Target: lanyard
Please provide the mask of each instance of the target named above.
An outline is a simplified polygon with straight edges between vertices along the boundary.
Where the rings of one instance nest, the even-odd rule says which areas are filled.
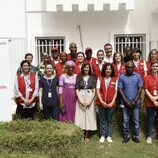
[[[27,88],[31,88],[29,87],[31,86],[29,77],[25,78],[24,78],[26,85]]]
[[[53,79],[47,79],[47,84],[49,89],[49,93],[51,91],[52,83]]]
[[[152,77],[154,78],[154,89],[157,89],[156,81],[157,79],[157,75]]]

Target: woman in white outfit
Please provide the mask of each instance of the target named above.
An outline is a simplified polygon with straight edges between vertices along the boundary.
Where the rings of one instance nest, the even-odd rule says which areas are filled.
[[[89,141],[89,131],[93,131],[97,129],[96,120],[96,113],[94,103],[95,94],[96,82],[94,78],[92,77],[91,72],[91,68],[89,63],[87,62],[82,63],[81,72],[78,76],[76,82],[76,91],[78,99],[77,100],[76,106],[75,123],[78,126],[83,130],[84,130],[84,139],[85,141]]]

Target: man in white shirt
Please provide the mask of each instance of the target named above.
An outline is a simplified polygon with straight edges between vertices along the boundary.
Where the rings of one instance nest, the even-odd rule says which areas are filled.
[[[105,56],[104,57],[104,61],[107,63],[113,63],[112,49],[112,45],[110,43],[106,43],[104,46]]]

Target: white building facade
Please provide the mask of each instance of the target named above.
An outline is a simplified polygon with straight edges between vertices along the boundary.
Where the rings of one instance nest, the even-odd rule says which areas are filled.
[[[61,51],[69,52],[69,43],[76,42],[80,52],[87,47],[92,47],[95,54],[98,49],[103,49],[103,45],[110,42],[113,46],[115,51],[120,49],[122,47],[128,45],[130,42],[139,43],[131,46],[136,47],[141,47],[143,53],[142,57],[146,59],[151,48],[158,48],[158,0],[108,0],[32,0],[0,0],[1,3],[0,8],[0,17],[1,21],[0,38],[8,37],[11,47],[12,70],[18,67],[19,63],[23,58],[26,52],[31,52],[35,55],[34,64],[38,64],[39,60],[39,51],[49,51],[50,45],[58,46],[63,45]],[[42,49],[38,50],[37,45],[43,45],[37,41],[42,39],[47,39],[47,42],[42,44],[48,45],[48,49]],[[116,44],[121,45],[119,48],[116,48]],[[53,39],[58,39],[58,40],[53,43]],[[135,39],[131,37],[138,37]],[[125,38],[118,38],[123,37]]]
[[[24,58],[25,53],[30,52],[34,55],[33,65],[37,65],[40,61],[40,55],[44,52],[50,52],[50,47],[55,46],[57,47],[62,51],[69,53],[69,44],[73,42],[77,43],[78,51],[83,51],[87,47],[92,47],[95,56],[98,49],[103,49],[104,43],[110,43],[113,45],[114,51],[122,51],[123,47],[129,45],[133,47],[138,47],[143,51],[142,58],[147,59],[149,52],[149,50],[154,48],[158,49],[158,0],[84,0],[0,0],[0,18],[1,22],[0,27],[0,40],[2,40],[1,44],[7,43],[5,47],[9,57],[8,62],[2,59],[1,66],[5,68],[5,63],[10,63],[6,71],[11,72],[5,76],[9,75],[8,80],[11,80],[10,84],[12,89],[17,68],[19,67],[20,63]],[[4,83],[5,79],[0,80],[0,93],[7,91],[6,85],[10,85]],[[4,46],[0,51],[4,50]],[[0,58],[3,58],[2,53]],[[3,42],[4,40],[8,42]]]
[[[0,31],[0,39],[8,39],[9,47],[11,78],[14,81],[16,70],[19,67],[20,61],[24,59],[24,53],[31,52],[34,56],[33,64],[36,65],[40,62],[40,53],[46,52],[50,52],[50,48],[53,46],[59,47],[60,51],[65,51],[69,54],[69,44],[73,42],[77,43],[78,51],[84,51],[85,47],[90,47],[93,49],[94,55],[98,49],[103,49],[104,43],[110,43],[113,45],[114,51],[122,51],[123,47],[129,45],[133,47],[140,47],[143,52],[142,58],[147,59],[150,49],[154,48],[158,49],[158,0],[86,0],[0,0],[0,18],[1,22]]]

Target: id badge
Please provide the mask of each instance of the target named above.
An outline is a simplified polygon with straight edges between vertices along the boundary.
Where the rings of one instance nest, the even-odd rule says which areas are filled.
[[[156,88],[153,92],[153,95],[156,96],[157,95],[157,91]]]
[[[32,88],[28,88],[27,90],[28,92],[32,92]]]
[[[52,93],[50,92],[48,92],[48,98],[51,98],[52,97]]]

